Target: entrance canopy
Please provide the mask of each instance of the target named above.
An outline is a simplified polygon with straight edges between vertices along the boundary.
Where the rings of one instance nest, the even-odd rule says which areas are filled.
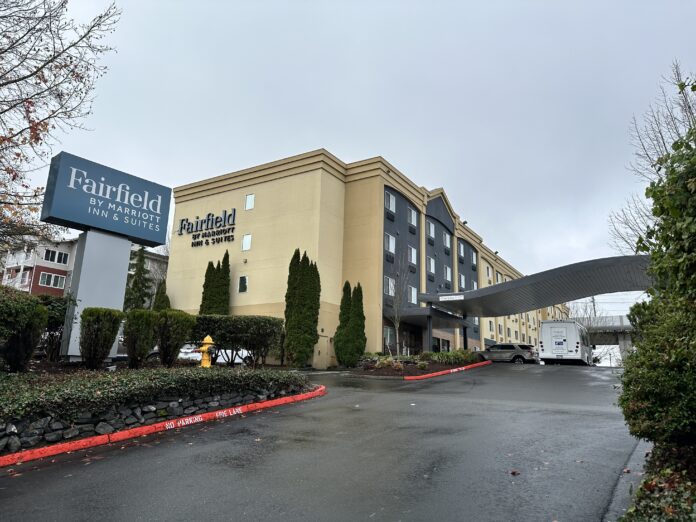
[[[422,328],[426,328],[428,324],[428,318],[431,319],[432,328],[440,329],[455,328],[462,326],[465,323],[463,317],[458,313],[454,313],[449,310],[440,308],[439,304],[432,307],[411,307],[403,309],[400,318],[402,322],[411,324]]]
[[[568,265],[476,290],[454,293],[419,294],[419,300],[465,316],[494,317],[521,313],[591,296],[617,292],[645,290],[653,283],[647,272],[650,257],[643,255],[612,257],[592,260]]]

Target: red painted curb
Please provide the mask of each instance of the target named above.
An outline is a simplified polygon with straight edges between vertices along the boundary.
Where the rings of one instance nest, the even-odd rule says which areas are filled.
[[[475,363],[467,366],[446,370],[441,371],[428,374],[412,376],[404,376],[403,379],[409,381],[418,380],[422,380],[450,374],[468,370],[492,364],[492,361],[482,361],[484,362]]]
[[[311,392],[228,408],[170,420],[104,435],[99,435],[82,439],[34,449],[29,449],[6,455],[0,457],[0,468],[11,465],[105,444],[127,440],[150,434],[183,427],[203,422],[220,419],[253,411],[261,410],[323,396],[327,393],[325,386],[321,385]]]

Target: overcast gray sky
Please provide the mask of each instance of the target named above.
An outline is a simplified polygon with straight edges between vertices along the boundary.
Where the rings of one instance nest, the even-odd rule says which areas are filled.
[[[565,264],[614,254],[608,243],[607,215],[633,192],[644,190],[626,169],[632,154],[628,132],[631,116],[642,114],[657,95],[660,77],[668,74],[671,62],[677,58],[688,72],[696,70],[693,24],[696,6],[692,1],[488,1],[484,2],[406,1],[209,1],[118,1],[124,15],[110,41],[119,51],[105,58],[110,70],[98,83],[94,113],[86,123],[93,131],[70,133],[57,148],[172,187],[322,147],[348,162],[381,155],[421,186],[444,188],[461,217],[507,260],[526,274]],[[108,3],[101,0],[70,0],[69,13],[83,22]]]

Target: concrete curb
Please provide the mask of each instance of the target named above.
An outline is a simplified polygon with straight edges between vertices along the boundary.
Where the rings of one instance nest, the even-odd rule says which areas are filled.
[[[131,439],[150,434],[169,430],[209,421],[221,419],[254,411],[261,410],[302,401],[326,395],[326,386],[320,385],[310,392],[229,408],[214,411],[165,421],[146,426],[142,426],[105,435],[99,435],[78,440],[56,444],[35,449],[29,449],[6,455],[0,457],[0,468],[7,466],[78,450]]]
[[[413,376],[404,376],[402,380],[409,381],[422,380],[450,374],[468,370],[492,364],[492,361],[485,361],[476,363],[462,367],[456,368],[428,374]]]
[[[602,518],[602,522],[616,522],[624,515],[627,509],[631,506],[632,500],[644,477],[644,473],[645,457],[646,453],[652,449],[652,444],[643,440],[638,440],[634,449],[624,466],[624,470],[629,471],[620,473],[613,490],[612,494],[612,498]]]

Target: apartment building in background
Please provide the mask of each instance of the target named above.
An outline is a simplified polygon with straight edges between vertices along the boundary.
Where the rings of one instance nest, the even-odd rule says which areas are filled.
[[[233,315],[264,315],[283,317],[288,265],[293,252],[297,247],[317,263],[321,277],[320,338],[314,350],[313,367],[325,368],[336,364],[333,346],[343,283],[362,284],[366,320],[367,352],[385,352],[395,347],[394,310],[399,316],[404,347],[409,353],[463,349],[478,350],[498,341],[537,344],[539,323],[542,319],[567,317],[567,307],[561,304],[547,309],[498,318],[458,317],[434,307],[430,309],[418,301],[418,294],[472,290],[522,276],[459,217],[442,188],[431,190],[418,186],[382,157],[346,163],[322,149],[174,188],[175,212],[171,241],[167,288],[173,307],[195,314],[199,308],[205,271],[209,261],[217,262],[229,250],[232,282],[230,309]],[[432,346],[426,346],[426,327],[429,317],[433,327]]]

